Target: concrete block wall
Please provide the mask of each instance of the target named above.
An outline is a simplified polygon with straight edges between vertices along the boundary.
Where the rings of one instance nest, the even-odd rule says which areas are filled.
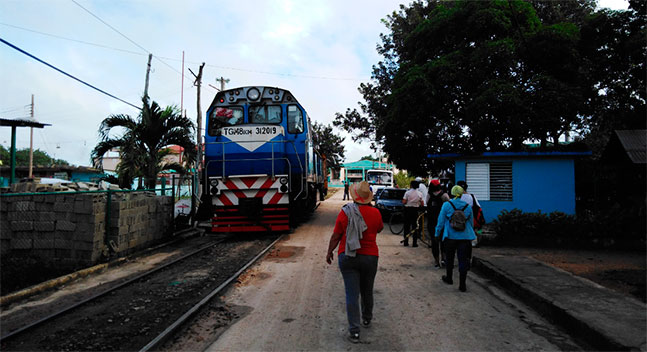
[[[15,251],[22,251],[44,259],[72,265],[80,264],[93,265],[110,252],[106,241],[118,255],[124,255],[159,240],[167,234],[172,222],[173,198],[143,193],[113,193],[108,231],[106,231],[106,193],[80,193],[78,194],[55,194],[0,197],[0,254],[5,254]]]

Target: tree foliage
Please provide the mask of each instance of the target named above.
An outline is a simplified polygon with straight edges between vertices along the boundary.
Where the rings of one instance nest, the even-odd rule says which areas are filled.
[[[192,121],[182,115],[177,107],[170,106],[163,109],[154,101],[149,101],[148,97],[143,97],[143,107],[137,119],[125,114],[111,115],[102,121],[99,129],[100,141],[92,152],[92,161],[95,167],[101,168],[103,156],[111,149],[118,148],[120,153],[120,162],[117,166],[117,172],[119,176],[119,183],[121,187],[130,187],[135,177],[143,177],[147,188],[155,188],[158,173],[164,170],[173,169],[183,173],[182,165],[163,162],[163,158],[171,153],[168,147],[175,145],[184,148],[183,159],[189,166],[195,161],[197,149],[192,137],[194,129]],[[125,131],[120,137],[111,137],[110,132],[115,128],[121,128]]]
[[[367,156],[363,156],[360,158],[360,162],[362,160],[375,161],[379,161],[377,157],[375,157],[372,155],[365,155]]]
[[[344,159],[345,148],[342,144],[345,138],[335,134],[331,125],[325,125],[315,122],[312,125],[313,139],[320,153],[326,157],[328,167],[335,169],[339,169]]]
[[[35,166],[70,165],[67,161],[60,159],[55,159],[45,152],[38,149],[33,149],[33,165]],[[29,148],[24,148],[22,149],[17,149],[15,157],[16,159],[16,166],[29,166]],[[2,165],[10,165],[10,149],[0,145],[0,160],[2,161]]]
[[[378,51],[384,59],[373,66],[372,81],[358,86],[365,102],[360,102],[361,111],[348,109],[344,114],[337,113],[334,124],[353,134],[353,140],[366,139],[383,145],[383,149],[397,165],[415,173],[434,169],[428,155],[437,153],[478,152],[507,149],[519,150],[527,140],[538,141],[544,149],[549,143],[556,144],[561,135],[574,133],[585,134],[613,119],[599,111],[606,109],[629,116],[642,110],[644,123],[644,94],[645,26],[635,11],[602,11],[594,13],[594,0],[532,1],[513,0],[455,1],[428,0],[403,5],[383,21],[390,32],[381,35]],[[629,60],[618,62],[624,54]]]

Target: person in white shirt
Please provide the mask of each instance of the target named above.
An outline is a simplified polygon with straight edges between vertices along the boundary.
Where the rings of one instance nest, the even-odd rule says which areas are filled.
[[[420,191],[417,190],[417,181],[411,181],[409,190],[404,195],[402,201],[404,205],[404,216],[405,220],[404,227],[404,241],[403,239],[404,246],[408,246],[408,238],[407,236],[412,226],[417,228],[413,235],[413,247],[418,247],[417,241],[420,235],[420,228],[414,226],[418,216],[418,212],[423,203],[423,197]]]
[[[422,178],[421,177],[417,177],[416,176],[415,181],[419,183],[418,187],[418,191],[420,191],[422,195],[423,199],[422,197],[423,202],[421,206],[426,206],[426,202],[428,195],[428,189],[426,185],[424,183]]]

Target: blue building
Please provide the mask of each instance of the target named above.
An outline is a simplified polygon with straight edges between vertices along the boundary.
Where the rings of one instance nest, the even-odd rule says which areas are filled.
[[[481,205],[487,222],[495,220],[502,210],[518,209],[524,212],[539,212],[548,213],[556,211],[574,215],[576,198],[575,191],[575,158],[592,155],[590,151],[582,152],[577,151],[569,152],[554,151],[552,152],[487,152],[474,156],[455,154],[449,154],[429,155],[433,158],[453,159],[455,163],[455,181],[464,180],[468,185],[468,191],[475,195]]]

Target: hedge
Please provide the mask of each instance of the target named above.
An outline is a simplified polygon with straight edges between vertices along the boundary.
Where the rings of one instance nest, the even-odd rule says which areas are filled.
[[[502,211],[492,225],[497,235],[490,241],[497,244],[581,248],[597,247],[602,248],[616,248],[645,250],[645,218],[621,208],[614,208],[598,213],[587,212],[578,216],[570,215],[560,212],[544,213],[540,212],[532,213],[525,213],[518,209],[507,211]]]

